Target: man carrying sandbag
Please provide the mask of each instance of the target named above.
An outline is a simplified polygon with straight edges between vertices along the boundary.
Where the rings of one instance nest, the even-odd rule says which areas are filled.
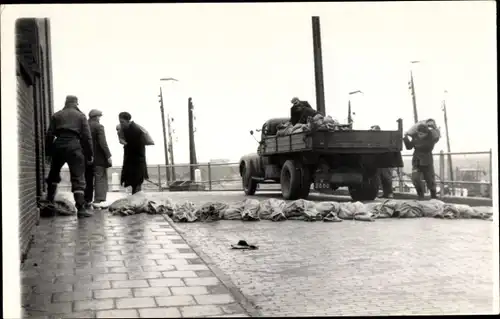
[[[414,149],[412,160],[412,181],[418,195],[419,200],[424,200],[424,188],[422,182],[422,174],[433,199],[437,198],[436,193],[436,188],[434,166],[432,152],[435,145],[439,140],[439,130],[433,125],[429,125],[425,123],[417,123],[416,129],[406,133],[403,139],[406,149]],[[408,139],[411,135],[412,140]]]
[[[94,109],[89,112],[89,119],[88,121],[92,137],[93,145],[94,159],[93,163],[87,166],[85,173],[86,181],[85,200],[88,207],[93,200],[95,205],[106,201],[108,189],[108,178],[107,169],[112,166],[111,155],[106,139],[104,126],[100,123],[100,119],[103,113],[99,110]]]
[[[297,123],[306,124],[308,117],[314,117],[318,112],[312,108],[308,102],[299,100],[296,96],[291,100],[292,106],[290,112],[290,117],[291,117],[290,121],[292,125],[296,125]]]
[[[146,158],[146,150],[145,146],[154,144],[148,132],[142,127],[132,121],[131,120],[131,115],[127,112],[121,112],[119,115],[120,126],[116,127],[120,142],[124,145],[124,150],[123,165],[121,175],[121,184],[125,187],[132,186],[132,194],[139,192],[144,181],[149,178],[148,176]]]
[[[394,198],[393,193],[392,168],[379,168],[377,172],[377,174],[381,184],[383,193],[381,197],[382,198]],[[381,129],[379,125],[373,125],[370,130],[376,131],[380,131]]]
[[[47,201],[53,202],[55,198],[58,183],[61,181],[60,172],[64,164],[68,163],[71,181],[71,190],[73,193],[76,204],[78,218],[93,216],[85,208],[84,192],[86,187],[85,174],[85,165],[93,162],[93,150],[92,139],[88,122],[86,116],[82,113],[78,107],[78,97],[70,95],[67,96],[64,108],[53,115],[46,135],[46,153],[51,159],[51,164],[49,173],[46,181],[48,185],[47,197]]]

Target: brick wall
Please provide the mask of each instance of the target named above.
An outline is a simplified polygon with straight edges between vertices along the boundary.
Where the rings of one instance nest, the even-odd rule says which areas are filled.
[[[52,103],[51,73],[50,64],[50,38],[47,31],[48,19],[41,19],[24,18],[16,20],[16,52],[18,64],[17,75],[17,89],[19,152],[19,235],[21,258],[24,259],[29,247],[39,219],[39,212],[36,201],[43,195],[45,188],[44,178],[47,172],[47,164],[45,160],[44,143],[44,137],[53,108]]]

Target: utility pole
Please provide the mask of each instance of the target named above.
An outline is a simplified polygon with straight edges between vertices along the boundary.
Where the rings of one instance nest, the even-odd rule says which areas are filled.
[[[316,102],[317,110],[321,115],[326,115],[325,105],[324,82],[323,72],[322,55],[321,37],[320,26],[320,18],[317,16],[313,16],[312,19],[313,46],[314,62],[315,76],[316,98]]]
[[[174,166],[173,143],[171,135],[170,122],[170,117],[171,116],[167,115],[168,119],[168,128],[169,142],[167,146],[165,127],[164,113],[163,102],[163,97],[161,96],[161,101],[162,119],[163,127],[164,141],[165,153],[167,169],[167,184],[171,180],[170,175],[171,175],[170,171],[172,171],[172,180],[176,181],[175,180],[175,169],[173,166],[169,168],[168,165],[168,155],[170,152],[171,158],[171,162]],[[160,78],[160,81],[163,82],[171,81],[178,82],[176,78],[168,77],[166,78]],[[162,96],[161,89],[161,85],[160,88],[160,94]]]
[[[364,93],[360,90],[356,90],[356,91],[349,92],[348,109],[348,124],[352,124],[353,122],[351,108],[351,96],[360,93],[358,94],[362,94]]]
[[[172,181],[175,181],[176,179],[176,174],[174,164],[175,166],[174,157],[174,153],[173,142],[171,126],[171,122],[173,122],[173,118],[172,120],[168,114],[167,115],[168,137],[169,140],[168,147],[170,154],[170,160],[172,167],[171,166],[172,176]]]
[[[164,108],[162,90],[160,85],[160,87],[159,102],[160,104],[161,116],[163,131],[163,137],[165,157],[165,161],[167,178],[167,186],[170,180],[170,171],[168,167],[169,163],[168,153],[167,142],[166,130],[165,123]]]
[[[188,103],[188,108],[189,130],[189,139],[190,161],[190,177],[191,181],[195,181],[195,171],[196,167],[195,166],[197,163],[195,146],[194,131],[194,114],[193,116],[194,107],[191,96],[190,98],[189,96]]]
[[[409,87],[412,99],[413,109],[414,118],[414,122],[417,123],[418,121],[418,115],[417,110],[416,97],[414,81],[412,70],[410,68],[410,76]],[[418,63],[421,61],[412,61],[409,63],[414,64]]]
[[[446,132],[447,148],[448,153],[451,153],[451,148],[450,143],[449,132],[447,116],[446,103],[445,99],[443,99],[442,104],[442,110],[444,114],[444,119]],[[452,158],[451,154],[448,154],[448,160],[449,172],[450,176],[449,177],[451,182],[455,181],[454,180],[454,175],[452,162]],[[453,194],[455,188],[453,182],[452,184],[452,188]],[[447,92],[445,89],[445,94],[446,96]]]

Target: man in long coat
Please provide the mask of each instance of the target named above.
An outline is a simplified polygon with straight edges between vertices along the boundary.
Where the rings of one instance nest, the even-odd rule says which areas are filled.
[[[87,166],[85,174],[86,180],[85,200],[87,204],[91,203],[94,198],[94,204],[98,204],[106,201],[108,189],[108,178],[107,169],[112,166],[111,155],[106,139],[104,126],[100,123],[100,119],[103,113],[99,110],[94,109],[89,112],[89,125],[92,137],[94,156],[94,160],[92,164]],[[95,198],[94,195],[94,189],[95,191]]]
[[[122,128],[117,132],[124,145],[123,165],[121,175],[121,184],[125,187],[132,186],[132,195],[140,191],[141,191],[144,180],[149,178],[147,170],[146,157],[146,145],[147,137],[145,132],[135,123],[131,119],[131,115],[127,112],[123,112],[119,114],[120,127]]]

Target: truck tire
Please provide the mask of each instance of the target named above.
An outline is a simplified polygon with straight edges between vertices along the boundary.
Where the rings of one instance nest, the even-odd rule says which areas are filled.
[[[257,184],[259,184],[254,180],[252,179],[251,170],[250,168],[249,168],[245,165],[243,169],[242,176],[242,183],[245,195],[246,195],[250,196],[255,194],[257,188]]]
[[[365,178],[365,180],[362,184],[354,186],[349,186],[349,192],[351,197],[353,201],[371,201],[375,199],[378,195],[380,182],[376,175],[372,175],[369,177]]]
[[[281,171],[281,176],[280,181],[282,194],[284,199],[289,200],[293,200],[298,199],[301,194],[302,196],[301,181],[301,171],[295,161],[291,160],[287,160],[284,164]]]

